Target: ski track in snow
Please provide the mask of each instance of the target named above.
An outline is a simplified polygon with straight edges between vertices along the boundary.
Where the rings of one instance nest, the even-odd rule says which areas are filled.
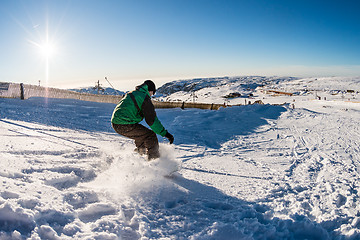
[[[170,109],[157,111],[159,117],[175,138],[174,146],[161,143],[162,159],[149,163],[133,152],[134,143],[112,132],[109,122],[101,116],[110,116],[114,105],[86,103],[80,101],[48,99],[44,108],[41,99],[31,99],[24,101],[13,99],[0,99],[1,108],[0,133],[0,239],[218,239],[360,239],[359,174],[359,136],[360,107],[355,104],[346,104],[346,108],[330,101],[301,101],[294,110],[289,106],[252,105],[229,108],[216,111]],[[169,178],[162,177],[177,165],[181,165],[181,170]],[[74,105],[85,115],[75,116]],[[82,112],[82,105],[91,111]],[[63,112],[70,112],[68,121]]]

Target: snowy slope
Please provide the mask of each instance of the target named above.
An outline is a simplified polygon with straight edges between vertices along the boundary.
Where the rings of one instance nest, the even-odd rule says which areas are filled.
[[[331,98],[318,100],[315,95],[303,92],[293,96],[272,96],[258,91],[264,101],[281,102],[285,100],[292,103],[281,106],[269,105],[250,105],[227,108],[216,111],[192,109],[157,109],[158,117],[175,138],[174,145],[169,145],[161,138],[162,159],[149,163],[133,152],[134,144],[129,140],[114,133],[110,125],[110,116],[115,105],[71,100],[34,98],[24,101],[13,99],[0,99],[0,239],[213,239],[360,239],[359,194],[360,176],[359,137],[360,106],[357,93],[342,93],[336,96],[326,88],[335,84],[341,85],[345,78],[335,80],[318,83],[318,95]],[[299,86],[297,79],[276,83],[278,89],[295,91]],[[162,177],[177,165],[181,165],[181,170],[172,178]],[[212,88],[212,95],[218,95],[216,88]],[[358,84],[353,84],[352,89],[360,89]]]

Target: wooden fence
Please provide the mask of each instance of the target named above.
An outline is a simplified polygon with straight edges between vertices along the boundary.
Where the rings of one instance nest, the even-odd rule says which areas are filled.
[[[190,108],[206,109],[213,110],[217,110],[221,107],[226,107],[226,105],[222,104],[212,104],[200,103],[182,102],[164,102],[154,101],[153,99],[153,103],[156,109],[157,108],[183,108],[181,109]]]
[[[27,99],[31,97],[42,97],[55,98],[76,99],[86,101],[100,102],[109,103],[117,103],[121,100],[123,96],[107,95],[102,95],[83,93],[78,93],[78,92],[61,89],[54,88],[50,88],[38,86],[25,84],[19,83],[21,84],[13,83],[0,83],[0,97],[7,98],[14,98]]]
[[[72,91],[54,88],[46,88],[46,87],[17,83],[0,83],[0,97],[5,98],[14,98],[27,99],[31,97],[63,98],[66,99],[76,99],[86,101],[98,102],[111,103],[117,104],[124,96],[108,95],[101,95],[84,93],[80,93]],[[217,110],[221,107],[227,107],[226,105],[222,104],[190,103],[192,102],[162,102],[154,100],[153,101],[155,108],[183,108],[181,109],[190,108],[206,109],[213,110]]]

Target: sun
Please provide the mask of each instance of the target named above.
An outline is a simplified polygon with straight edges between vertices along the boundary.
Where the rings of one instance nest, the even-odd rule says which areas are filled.
[[[40,54],[46,58],[49,58],[55,55],[57,51],[56,45],[50,42],[44,42],[46,43],[39,44],[38,47],[40,51]]]
[[[46,41],[40,42],[28,41],[34,46],[35,46],[39,54],[46,59],[49,59],[54,56],[58,52],[56,44],[54,42]]]

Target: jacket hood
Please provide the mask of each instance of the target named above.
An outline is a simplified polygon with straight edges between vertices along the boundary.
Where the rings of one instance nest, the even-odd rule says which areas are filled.
[[[149,94],[148,85],[144,83],[138,86],[136,86],[135,90],[145,92],[149,95],[151,94]]]

